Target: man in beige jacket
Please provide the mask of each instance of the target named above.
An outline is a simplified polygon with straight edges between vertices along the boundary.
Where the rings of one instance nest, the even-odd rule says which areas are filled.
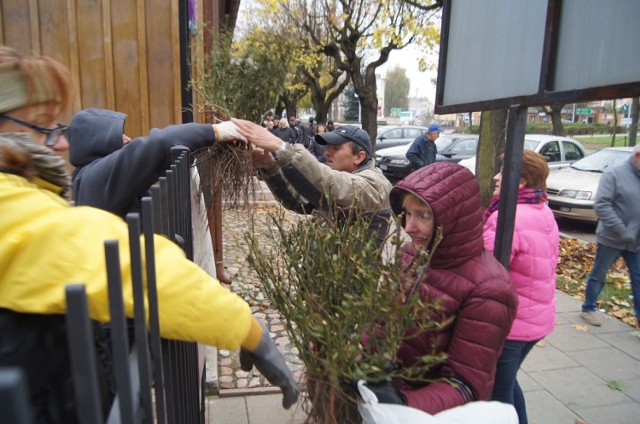
[[[247,140],[257,146],[254,156],[254,165],[261,170],[261,176],[277,199],[288,209],[302,214],[317,213],[341,212],[336,219],[343,219],[353,213],[363,217],[369,221],[369,230],[377,245],[381,246],[386,238],[390,219],[392,215],[388,199],[391,184],[376,166],[371,156],[373,151],[369,136],[364,130],[355,126],[343,125],[331,132],[315,135],[315,141],[319,144],[328,146],[325,155],[327,164],[321,163],[301,145],[292,145],[281,140],[262,127],[247,121],[234,119],[233,121]]]

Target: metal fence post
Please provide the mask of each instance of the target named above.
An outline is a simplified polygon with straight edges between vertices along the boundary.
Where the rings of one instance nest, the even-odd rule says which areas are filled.
[[[92,424],[103,421],[103,412],[100,398],[97,368],[97,360],[94,345],[94,335],[91,329],[85,286],[81,284],[70,284],[65,287],[67,304],[66,325],[67,331],[75,398],[79,422],[83,424]]]
[[[145,422],[153,422],[153,412],[151,394],[151,377],[147,327],[146,322],[143,275],[142,266],[140,219],[139,213],[132,214],[127,214],[126,219],[129,230],[129,245],[131,264],[131,269],[132,291],[134,303],[134,317],[135,339],[136,354],[138,363],[140,388],[140,400]]]
[[[138,408],[133,404],[138,400],[133,398],[132,382],[138,378],[132,379],[131,371],[128,365],[129,361],[129,350],[122,292],[122,282],[118,240],[106,240],[105,245],[105,250],[108,282],[111,337],[115,377],[118,391],[108,422],[119,422],[132,423],[136,422],[134,411]]]
[[[3,411],[0,415],[0,423],[13,424],[31,424],[34,422],[31,413],[30,402],[27,385],[26,378],[23,371],[18,368],[0,368],[0,411]]]

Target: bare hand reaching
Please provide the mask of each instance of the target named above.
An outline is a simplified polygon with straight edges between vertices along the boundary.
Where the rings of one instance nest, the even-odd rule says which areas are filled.
[[[260,148],[255,148],[252,152],[252,158],[253,164],[255,168],[261,168],[267,171],[271,170],[275,167],[276,163],[275,159],[271,153]]]
[[[250,142],[262,149],[271,152],[278,150],[283,143],[283,141],[272,133],[267,129],[250,121],[232,118],[232,122],[238,127],[240,133]]]

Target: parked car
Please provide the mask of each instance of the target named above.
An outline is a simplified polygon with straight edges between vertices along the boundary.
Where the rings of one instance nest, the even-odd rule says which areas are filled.
[[[408,144],[412,142],[419,136],[425,132],[427,128],[422,126],[404,125],[395,125],[393,126],[382,126],[378,128],[376,139],[376,144],[374,148],[375,151],[400,145]]]
[[[463,159],[468,158],[476,154],[478,139],[478,135],[452,134],[444,134],[439,136],[435,142],[437,147],[436,161],[458,162]],[[393,184],[408,175],[411,171],[409,160],[406,157],[406,153],[411,145],[411,143],[397,146],[376,151],[376,164]]]
[[[574,162],[584,157],[588,154],[580,142],[570,138],[552,135],[525,134],[524,148],[536,151],[547,158],[548,163],[550,170],[565,168]],[[475,174],[476,162],[476,155],[470,158],[460,161],[459,164],[471,170]]]
[[[546,182],[549,199],[549,205],[555,216],[590,222],[597,222],[598,218],[594,210],[594,202],[601,175],[605,170],[619,165],[628,160],[634,147],[615,147],[607,148],[597,151],[570,165],[569,167],[551,172]]]

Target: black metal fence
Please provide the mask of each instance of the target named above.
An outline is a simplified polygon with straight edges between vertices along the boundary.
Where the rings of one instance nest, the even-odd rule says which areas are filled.
[[[105,241],[111,322],[111,337],[113,364],[117,392],[106,419],[106,423],[156,423],[163,424],[204,422],[204,366],[200,369],[197,344],[160,339],[153,239],[153,232],[165,235],[181,246],[189,259],[193,259],[193,239],[191,222],[190,163],[189,150],[179,146],[172,149],[173,165],[152,189],[152,196],[142,200],[142,214],[129,214],[126,218],[129,228],[134,307],[135,341],[130,350],[123,300],[118,241],[112,240]],[[94,340],[84,285],[72,283],[66,287],[67,303],[67,328],[78,419],[80,423],[92,424],[105,422],[100,392]],[[31,423],[26,386],[19,370],[10,370],[0,373],[0,409],[4,416],[2,421],[23,424]],[[143,233],[145,237],[145,271],[143,265],[140,238]],[[149,326],[145,319],[145,287],[147,295]]]

